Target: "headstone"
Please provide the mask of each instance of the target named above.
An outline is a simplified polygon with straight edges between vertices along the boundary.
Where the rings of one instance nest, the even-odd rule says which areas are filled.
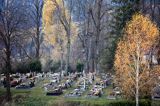
[[[84,91],[86,89],[86,85],[85,76],[84,79]]]

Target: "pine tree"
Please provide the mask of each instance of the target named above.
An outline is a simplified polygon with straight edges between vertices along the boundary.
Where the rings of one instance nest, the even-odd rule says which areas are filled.
[[[101,61],[102,63],[103,68],[104,66],[108,68],[106,69],[112,69],[114,61],[115,53],[115,51],[117,47],[117,42],[119,39],[123,34],[123,30],[126,24],[131,18],[133,14],[139,11],[139,6],[140,4],[139,0],[112,0],[112,6],[111,4],[112,10],[111,15],[112,19],[109,23],[109,26],[111,30],[109,31],[110,39],[112,39],[112,46],[109,47],[105,49],[105,53],[104,53],[103,57],[106,57]]]
[[[127,21],[129,21],[134,13],[138,12],[139,10],[139,2],[140,4],[139,0],[112,0],[114,10],[112,11],[114,11],[113,14],[113,20],[110,25],[112,28],[111,34],[114,34],[119,36],[122,35],[124,26],[126,25]]]

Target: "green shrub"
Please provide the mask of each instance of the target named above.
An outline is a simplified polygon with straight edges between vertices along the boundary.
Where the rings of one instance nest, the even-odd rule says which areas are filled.
[[[38,60],[32,60],[24,62],[20,63],[16,63],[18,64],[16,65],[14,71],[15,69],[15,72],[23,73],[27,73],[31,71],[34,72],[41,72],[42,68],[42,65],[40,61]]]
[[[30,71],[35,72],[41,72],[42,70],[42,65],[40,61],[38,60],[33,60],[29,62],[29,67]]]
[[[14,70],[15,70],[15,72],[23,73],[27,73],[30,72],[29,65],[28,67],[28,62],[23,62],[21,63],[17,63]]]
[[[158,100],[153,100],[151,106],[160,106],[160,101]]]
[[[84,68],[84,64],[79,62],[78,62],[76,66],[76,68],[78,72],[82,72]]]

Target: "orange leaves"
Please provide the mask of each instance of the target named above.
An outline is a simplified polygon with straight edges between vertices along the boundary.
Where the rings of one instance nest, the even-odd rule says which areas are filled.
[[[148,74],[152,74],[151,73],[148,68],[147,70],[147,65],[142,64],[142,59],[146,51],[147,50],[151,49],[151,47],[155,44],[159,34],[159,31],[155,24],[151,22],[149,18],[144,16],[143,15],[138,13],[138,14],[133,15],[132,19],[131,21],[127,23],[124,34],[123,38],[119,41],[116,52],[114,65],[116,70],[116,74],[117,78],[116,78],[124,93],[128,96],[133,97],[133,92],[129,92],[135,90],[135,86],[134,85],[135,83],[136,67],[138,63],[140,67],[140,74],[141,78],[138,79],[140,79],[140,83],[139,84],[143,85],[143,83],[150,82],[152,82],[149,80],[152,80]],[[151,88],[151,83],[147,83],[146,86],[150,86]],[[140,88],[142,92],[141,92],[143,95],[143,88],[144,87]],[[160,69],[159,71],[156,73],[160,72]],[[140,63],[139,61],[140,59]]]
[[[157,38],[159,33],[158,29],[155,24],[151,22],[149,18],[144,16],[140,14],[135,14],[132,18],[132,20],[128,23],[126,27],[125,32],[124,38],[127,39],[128,43],[129,45],[130,43],[130,47],[134,52],[135,50],[137,42],[138,43],[140,43],[140,47],[144,49],[150,49],[150,48],[153,44],[154,42],[155,44],[156,38]],[[141,52],[143,52],[142,50]]]

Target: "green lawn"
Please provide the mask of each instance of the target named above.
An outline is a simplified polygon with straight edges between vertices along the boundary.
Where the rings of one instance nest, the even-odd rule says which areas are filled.
[[[45,80],[40,82],[36,85],[37,86],[33,88],[28,90],[17,90],[13,88],[11,90],[14,102],[14,106],[16,103],[16,106],[48,106],[56,104],[56,105],[60,103],[61,104],[68,102],[85,103],[98,104],[102,104],[107,102],[106,98],[91,99],[87,99],[85,97],[84,99],[84,95],[88,94],[86,92],[84,93],[83,97],[78,98],[74,99],[75,98],[65,98],[64,96],[65,94],[70,92],[71,91],[76,87],[74,85],[73,87],[66,90],[63,95],[59,96],[46,96],[46,93],[45,93],[43,88],[42,87],[43,84],[49,81]],[[4,95],[5,94],[5,90],[4,88],[0,88],[0,95]],[[109,90],[107,89],[106,88],[105,93]]]
[[[100,98],[94,99],[87,99],[83,97],[85,96],[78,98],[64,98],[64,96],[67,92],[68,93],[74,89],[75,87],[70,88],[64,92],[64,94],[60,96],[46,96],[46,92],[45,94],[43,87],[41,86],[48,81],[45,80],[40,82],[35,87],[29,90],[17,90],[13,88],[11,89],[13,100],[13,102],[9,105],[14,106],[108,106],[108,104],[115,102],[122,101],[120,100],[107,100],[106,97],[111,90],[111,86],[105,89],[104,91],[105,95]],[[5,94],[5,90],[4,88],[0,88],[0,96],[4,95]],[[154,105],[152,106],[159,106],[160,102],[154,102]]]

